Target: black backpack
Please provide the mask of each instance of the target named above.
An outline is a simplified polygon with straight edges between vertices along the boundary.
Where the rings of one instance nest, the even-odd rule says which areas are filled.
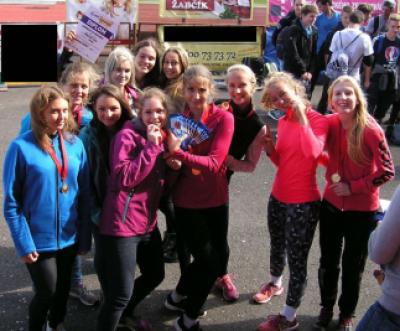
[[[266,76],[266,70],[263,57],[244,57],[242,60],[242,64],[243,64],[249,67],[254,73],[257,79],[257,80],[262,79]]]

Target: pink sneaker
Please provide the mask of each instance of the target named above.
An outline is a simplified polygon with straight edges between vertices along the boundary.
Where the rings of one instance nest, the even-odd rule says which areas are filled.
[[[239,293],[237,289],[233,283],[231,276],[227,274],[217,279],[214,285],[216,288],[222,291],[222,295],[225,301],[229,302],[233,302],[239,299]]]
[[[271,282],[263,285],[259,291],[253,296],[253,300],[257,303],[262,304],[269,302],[272,298],[274,296],[278,296],[282,294],[284,290],[283,286],[278,287]]]
[[[280,315],[272,315],[268,316],[266,321],[262,323],[258,326],[258,331],[284,331],[297,330],[299,326],[299,324],[296,319],[290,322],[283,316],[279,314]]]

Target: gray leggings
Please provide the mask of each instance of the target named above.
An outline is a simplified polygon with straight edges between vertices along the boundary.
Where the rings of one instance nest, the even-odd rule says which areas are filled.
[[[287,305],[295,308],[299,307],[307,282],[307,263],[309,251],[311,247],[316,227],[319,219],[320,201],[316,201],[296,204],[286,204],[279,201],[271,195],[269,200],[268,209],[268,223],[271,243],[270,246],[270,269],[271,275],[278,277],[282,275],[287,259],[290,273],[289,286],[286,302]]]

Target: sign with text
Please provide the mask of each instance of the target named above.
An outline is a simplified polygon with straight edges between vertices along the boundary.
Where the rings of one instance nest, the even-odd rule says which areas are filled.
[[[191,19],[252,19],[253,4],[253,0],[162,0],[160,3],[160,17],[183,17]]]
[[[76,39],[71,42],[65,42],[66,46],[90,62],[94,63],[97,59],[107,43],[115,34],[119,25],[119,21],[118,17],[108,15],[103,11],[93,6],[88,9],[85,13],[82,13],[76,29]]]

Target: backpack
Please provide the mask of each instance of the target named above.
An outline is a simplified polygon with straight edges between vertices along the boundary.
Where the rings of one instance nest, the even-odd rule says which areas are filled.
[[[285,33],[289,30],[287,29],[291,26],[287,26],[281,30],[278,35],[276,39],[276,54],[278,58],[278,59],[283,60],[284,56],[284,42],[287,37],[287,33]]]
[[[340,43],[340,48],[334,51],[331,56],[330,60],[326,68],[326,76],[332,80],[333,80],[343,75],[347,75],[349,72],[349,57],[346,51],[361,35],[363,33],[361,32],[345,47],[343,47],[341,33],[337,32],[339,37]],[[360,60],[364,56],[360,56],[362,57],[355,63],[354,68]]]
[[[263,57],[244,57],[242,60],[242,64],[243,64],[249,67],[254,73],[257,79],[257,80],[265,78],[266,74],[266,66],[265,66]]]

